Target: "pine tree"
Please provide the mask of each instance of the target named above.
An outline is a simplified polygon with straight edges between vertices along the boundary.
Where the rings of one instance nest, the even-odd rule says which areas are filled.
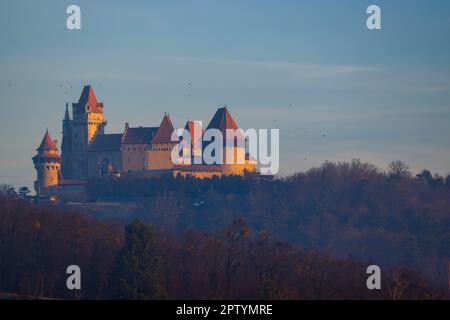
[[[125,228],[125,242],[124,246],[118,254],[115,260],[111,275],[112,290],[113,298],[122,299],[162,299],[166,298],[165,282],[165,263],[159,247],[157,243],[156,234],[153,227],[138,220],[136,220]]]
[[[24,200],[31,192],[28,187],[24,186],[23,186],[19,188],[18,193]]]

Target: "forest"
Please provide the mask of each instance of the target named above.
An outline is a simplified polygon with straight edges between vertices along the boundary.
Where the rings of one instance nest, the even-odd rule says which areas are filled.
[[[265,231],[252,238],[248,227],[243,219],[237,219],[217,234],[210,234],[189,230],[174,236],[155,226],[136,220],[124,228],[120,224],[110,221],[99,221],[77,213],[62,212],[55,208],[40,208],[17,199],[2,197],[0,201],[0,297],[42,299],[56,298],[61,299],[355,299],[445,299],[445,293],[429,286],[418,272],[406,267],[398,267],[383,271],[382,290],[369,291],[366,286],[366,264],[349,259],[337,259],[329,255],[272,240]],[[66,288],[66,267],[73,264],[78,265],[82,271],[82,289],[71,291]]]
[[[237,218],[244,218],[254,235],[262,231],[269,233],[274,239],[303,247],[329,253],[340,258],[350,257],[360,261],[372,261],[381,266],[389,267],[405,265],[421,271],[430,282],[437,285],[448,286],[450,247],[450,176],[442,177],[423,170],[414,176],[404,162],[391,162],[386,172],[373,165],[355,160],[351,162],[337,163],[326,162],[320,167],[301,173],[277,179],[231,176],[213,179],[175,178],[155,178],[138,180],[116,179],[93,180],[89,185],[89,193],[93,201],[116,201],[139,204],[127,218],[129,223],[135,218],[161,226],[170,233],[191,229],[212,233],[217,232]]]
[[[13,294],[21,297],[119,299],[437,299],[448,298],[448,286],[450,247],[450,178],[433,175],[426,169],[414,176],[403,162],[393,162],[385,173],[373,165],[356,161],[349,163],[326,163],[320,167],[287,177],[272,179],[233,176],[203,180],[179,177],[150,178],[138,180],[108,178],[89,182],[88,189],[92,203],[116,202],[121,204],[134,203],[134,210],[122,220],[112,213],[99,219],[95,211],[68,204],[44,206],[30,203],[18,197],[5,194],[0,197],[0,292]],[[79,265],[82,271],[82,291],[67,291],[65,268],[73,263]],[[368,290],[366,286],[366,269],[371,263],[382,267],[382,290]]]

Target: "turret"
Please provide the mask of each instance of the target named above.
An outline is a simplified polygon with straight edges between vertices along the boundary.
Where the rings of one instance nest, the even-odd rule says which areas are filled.
[[[58,185],[58,180],[60,173],[61,159],[58,153],[57,145],[57,141],[52,140],[50,135],[47,130],[41,143],[37,150],[37,155],[32,158],[35,168],[37,172],[37,179],[34,184],[35,190],[38,195],[48,194],[47,193],[48,188],[54,186]]]

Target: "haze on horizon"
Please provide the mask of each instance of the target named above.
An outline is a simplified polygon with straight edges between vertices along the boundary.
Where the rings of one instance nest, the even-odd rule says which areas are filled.
[[[280,170],[283,175],[321,165],[325,161],[349,161],[356,158],[373,163],[384,169],[391,160],[404,160],[414,172],[424,168],[444,175],[450,172],[450,25],[450,2],[441,0],[357,1],[223,1],[173,1],[156,3],[152,1],[24,1],[5,0],[0,3],[0,179],[0,183],[32,186],[36,174],[31,160],[47,126],[54,139],[61,141],[61,123],[66,102],[77,102],[84,84],[92,84],[98,99],[105,104],[105,115],[108,121],[106,133],[121,132],[126,122],[133,126],[156,126],[165,112],[169,113],[176,127],[182,127],[188,118],[208,123],[216,110],[226,104],[238,125],[243,128],[280,128]],[[366,9],[369,4],[378,4],[382,10],[382,31],[369,31],[366,27]],[[66,6],[76,3],[82,9],[82,29],[71,31],[66,28]]]

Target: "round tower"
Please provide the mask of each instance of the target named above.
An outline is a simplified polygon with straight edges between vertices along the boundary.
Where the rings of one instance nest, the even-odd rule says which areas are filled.
[[[46,195],[49,187],[58,185],[58,178],[60,174],[61,160],[56,146],[57,142],[53,140],[47,130],[43,139],[40,145],[37,150],[38,151],[37,155],[32,158],[35,168],[37,172],[37,179],[34,184],[35,192],[36,190],[37,195]]]

